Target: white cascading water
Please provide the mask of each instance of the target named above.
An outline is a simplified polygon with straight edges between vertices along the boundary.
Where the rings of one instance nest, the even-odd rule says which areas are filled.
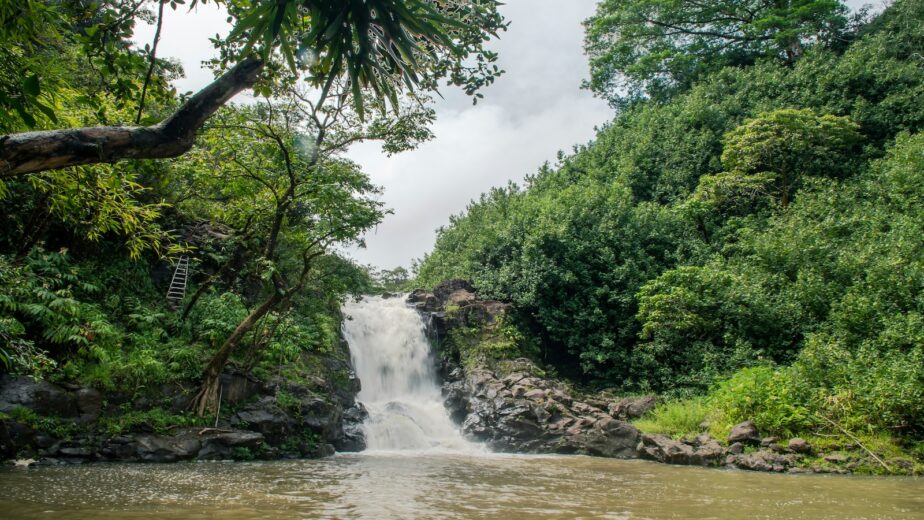
[[[384,298],[378,297],[366,297],[360,301],[348,301],[343,309],[346,318],[342,329],[349,345],[354,367],[361,383],[361,390],[356,398],[367,408],[369,416],[364,425],[367,450],[473,450],[473,445],[465,440],[451,420],[444,406],[436,377],[422,318],[415,310],[407,306],[403,297]]]

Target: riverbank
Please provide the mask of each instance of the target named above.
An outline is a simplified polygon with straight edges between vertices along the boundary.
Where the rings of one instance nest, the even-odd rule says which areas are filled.
[[[664,401],[657,395],[620,396],[607,391],[591,392],[550,373],[537,362],[523,356],[522,338],[508,319],[509,304],[479,299],[471,285],[455,279],[438,285],[432,292],[417,290],[406,301],[425,318],[443,389],[419,386],[432,379],[427,342],[418,329],[416,314],[405,307],[405,299],[392,295],[349,307],[362,320],[349,322],[348,337],[364,346],[359,359],[377,359],[363,364],[366,380],[378,381],[364,401],[375,403],[374,438],[379,448],[395,445],[403,449],[424,450],[436,439],[458,438],[448,420],[440,435],[433,435],[433,413],[444,413],[457,424],[465,437],[500,453],[571,454],[623,459],[645,459],[668,464],[734,468],[762,472],[921,475],[923,466],[916,453],[887,438],[818,432],[780,437],[749,420],[734,424],[717,415],[706,400]],[[178,382],[125,393],[9,376],[0,377],[0,450],[2,458],[28,460],[31,465],[77,464],[87,462],[164,462],[216,460],[263,460],[326,457],[339,452],[360,451],[366,446],[368,412],[355,400],[362,385],[352,369],[350,349],[344,340],[337,352],[303,354],[299,361],[264,379],[230,370],[222,376],[222,409],[217,417],[197,417],[186,412],[195,384]],[[398,402],[409,395],[426,398],[426,412],[414,403]],[[399,321],[404,324],[399,335],[394,329]],[[419,425],[428,425],[418,436]]]
[[[924,466],[916,446],[902,445],[900,440],[881,435],[856,435],[833,423],[829,431],[796,432],[784,438],[764,429],[749,418],[732,424],[703,398],[680,401],[663,401],[657,396],[619,396],[607,391],[591,393],[577,389],[573,383],[550,377],[538,363],[525,357],[516,328],[509,323],[507,303],[479,299],[471,285],[458,279],[439,284],[433,291],[417,290],[407,300],[425,315],[442,368],[444,398],[451,415],[461,426],[463,433],[498,451],[524,453],[571,453],[620,458],[641,458],[671,464],[725,467],[765,472],[918,475],[924,474]]]
[[[128,391],[98,389],[67,382],[54,383],[25,376],[0,375],[0,459],[30,460],[32,465],[78,464],[88,462],[171,462],[191,460],[266,460],[292,458],[317,458],[331,455],[336,451],[357,451],[363,449],[364,442],[360,427],[365,416],[363,408],[354,401],[360,384],[353,373],[346,344],[336,353],[304,353],[298,361],[278,369],[264,379],[230,369],[221,375],[221,408],[218,413],[200,417],[188,411],[190,400],[198,387],[194,381],[181,381]]]

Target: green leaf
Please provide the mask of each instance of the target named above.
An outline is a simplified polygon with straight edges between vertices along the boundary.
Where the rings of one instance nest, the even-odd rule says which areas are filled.
[[[33,75],[26,78],[22,81],[22,88],[25,94],[31,97],[37,97],[41,91],[39,78],[37,74],[33,74]]]

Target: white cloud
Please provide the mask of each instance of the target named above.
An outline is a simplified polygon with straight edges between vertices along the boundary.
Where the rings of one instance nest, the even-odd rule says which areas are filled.
[[[593,137],[593,126],[611,117],[608,110],[595,100],[566,98],[551,106],[538,107],[529,114],[512,114],[504,107],[492,104],[479,105],[477,109],[441,115],[434,128],[436,139],[411,152],[388,158],[382,156],[375,144],[356,146],[350,154],[385,190],[384,203],[397,211],[366,237],[368,249],[353,252],[357,259],[384,267],[408,264],[410,259],[421,256],[432,247],[435,229],[448,222],[449,215],[462,211],[468,202],[494,186],[504,185],[510,180],[520,181],[527,173],[533,173],[545,160],[553,160],[558,150],[571,148],[574,143],[586,141]]]
[[[595,5],[594,0],[512,0],[502,8],[511,26],[492,47],[501,54],[501,66],[507,73],[484,92],[485,100],[472,107],[470,99],[457,92],[445,92],[446,98],[437,104],[436,138],[413,151],[389,158],[381,154],[375,145],[356,146],[350,154],[376,182],[385,188],[384,202],[396,212],[366,236],[367,249],[350,251],[359,261],[389,268],[408,263],[432,249],[435,229],[447,223],[450,215],[462,211],[469,202],[494,186],[504,185],[510,180],[518,181],[547,161],[553,161],[558,151],[593,138],[594,128],[613,117],[608,105],[579,88],[588,67],[582,51],[583,29],[580,22],[592,13]]]

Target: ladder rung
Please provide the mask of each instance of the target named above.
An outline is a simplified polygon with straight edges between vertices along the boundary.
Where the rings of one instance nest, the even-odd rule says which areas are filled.
[[[174,273],[169,286],[166,297],[168,304],[174,309],[178,308],[178,304],[185,296],[185,292],[187,284],[189,259],[188,255],[182,255],[176,265]]]

